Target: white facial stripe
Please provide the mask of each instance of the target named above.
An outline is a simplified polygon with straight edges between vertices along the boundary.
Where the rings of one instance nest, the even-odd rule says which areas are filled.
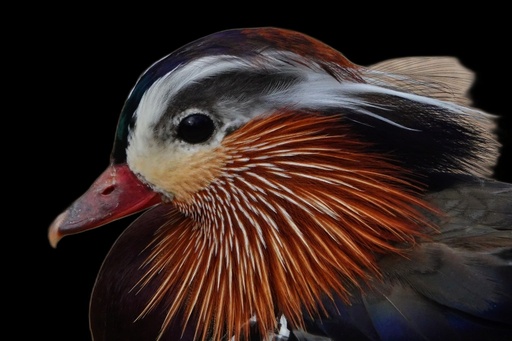
[[[137,110],[137,125],[149,126],[160,118],[169,102],[173,98],[183,89],[190,84],[199,83],[203,80],[216,75],[232,71],[243,70],[261,71],[263,66],[268,71],[273,71],[277,74],[291,74],[299,76],[303,74],[309,78],[321,77],[332,82],[338,83],[318,65],[310,61],[306,62],[301,56],[289,52],[270,50],[261,52],[258,58],[244,59],[239,57],[227,55],[206,56],[177,67],[153,83],[143,96]],[[269,84],[267,91],[287,95],[286,87],[279,87],[279,84]]]
[[[137,116],[137,125],[146,128],[151,127],[164,113],[170,100],[176,96],[185,86],[220,73],[241,68],[246,64],[238,58],[230,56],[207,56],[191,62],[182,67],[178,67],[156,81],[151,86],[142,97],[136,112]]]
[[[478,119],[487,120],[490,115],[479,110],[462,106],[454,103],[410,93],[398,91],[391,89],[366,83],[358,83],[347,81],[339,82],[327,73],[323,73],[304,67],[301,73],[307,77],[303,82],[298,83],[287,89],[269,94],[264,98],[267,103],[274,103],[274,107],[301,108],[319,109],[342,108],[353,110],[361,114],[373,117],[387,123],[403,129],[414,130],[391,120],[387,117],[380,116],[370,109],[374,108],[384,110],[393,110],[387,105],[380,105],[375,102],[366,100],[363,95],[370,94],[379,94],[398,97],[424,105],[436,107],[451,112],[455,115],[468,115]]]
[[[131,137],[131,144],[137,144],[139,148],[145,148],[144,145],[151,143],[153,130],[155,125],[166,111],[171,100],[178,95],[180,91],[191,84],[199,83],[203,80],[216,75],[237,70],[261,70],[261,65],[253,60],[245,60],[238,57],[226,55],[208,56],[200,58],[182,66],[176,68],[153,83],[143,95],[135,112],[137,123]],[[224,125],[220,130],[224,130],[232,126],[239,126],[255,116],[267,112],[272,112],[272,107],[280,107],[275,103],[269,102],[268,106],[263,103],[260,107],[246,106],[231,99],[219,98],[216,106],[222,110],[222,117],[218,118],[222,120]],[[283,54],[271,50],[261,54],[262,58],[268,58],[269,63],[266,67],[274,68],[277,72],[291,73],[295,74],[299,72],[297,68],[288,64],[283,61]],[[297,61],[302,57],[296,55],[287,53],[287,57]],[[271,89],[278,92],[284,92],[279,87]],[[299,68],[312,71],[305,67]],[[236,89],[232,94],[236,95]]]
[[[220,96],[215,104],[221,115],[217,119],[222,121],[220,130],[224,131],[232,126],[236,128],[258,115],[271,113],[282,108],[319,110],[343,108],[374,118],[403,129],[415,130],[379,113],[391,109],[388,105],[381,105],[365,98],[367,94],[379,94],[398,97],[425,105],[437,107],[451,112],[457,115],[469,115],[478,118],[486,119],[485,114],[480,111],[437,99],[395,90],[382,86],[365,83],[358,83],[347,80],[339,81],[317,64],[304,61],[302,56],[287,52],[270,50],[261,52],[258,58],[242,59],[238,57],[226,55],[207,56],[178,67],[155,82],[144,94],[136,111],[137,119],[136,131],[132,137],[143,144],[150,143],[152,131],[155,125],[166,111],[171,100],[190,84],[198,83],[210,77],[233,71],[261,71],[264,64],[267,71],[293,76],[298,82],[282,86],[271,84],[263,90],[260,97],[247,99],[237,97],[237,88],[225,96]],[[217,137],[222,140],[224,132]]]
[[[378,94],[389,95],[403,98],[415,102],[442,108],[451,111],[462,113],[467,112],[468,108],[457,104],[415,94],[411,93],[403,92],[387,88],[365,83],[345,83],[343,86],[343,96],[351,97],[355,94]],[[370,103],[366,103],[368,106]]]

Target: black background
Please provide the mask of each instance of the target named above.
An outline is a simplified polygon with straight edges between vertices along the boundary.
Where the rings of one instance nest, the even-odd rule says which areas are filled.
[[[373,12],[364,5],[350,10],[340,5],[342,9],[324,8],[317,13],[307,10],[300,14],[270,14],[270,8],[257,19],[246,17],[249,8],[244,13],[216,15],[200,7],[187,11],[156,8],[141,8],[137,17],[125,18],[120,13],[102,16],[101,11],[55,17],[31,28],[30,40],[24,42],[29,51],[23,55],[24,86],[15,89],[24,99],[18,103],[25,110],[13,114],[22,119],[19,139],[27,143],[16,153],[23,158],[18,167],[23,177],[18,183],[16,193],[23,195],[14,204],[23,210],[15,216],[23,223],[6,224],[17,233],[15,238],[9,238],[10,258],[20,261],[7,281],[23,291],[18,295],[16,321],[38,318],[37,332],[42,338],[56,340],[91,340],[88,331],[88,300],[98,270],[104,257],[119,234],[134,217],[127,218],[96,230],[63,239],[57,249],[52,249],[47,240],[47,229],[52,220],[86,189],[108,164],[117,118],[125,99],[140,74],[154,62],[189,41],[219,30],[242,27],[275,26],[302,31],[336,48],[357,64],[367,65],[389,58],[418,55],[449,55],[459,57],[463,64],[475,71],[477,78],[472,94],[476,106],[500,116],[500,140],[505,146],[496,171],[496,178],[512,182],[512,168],[506,163],[511,160],[511,113],[506,103],[511,97],[508,48],[510,44],[509,24],[498,17],[503,10],[497,8],[487,13],[476,11],[474,15],[445,13],[434,11],[420,18],[422,8],[390,17],[388,13]],[[27,239],[35,242],[28,246]]]

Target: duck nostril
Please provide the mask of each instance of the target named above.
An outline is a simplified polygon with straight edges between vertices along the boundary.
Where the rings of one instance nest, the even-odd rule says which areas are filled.
[[[115,185],[111,185],[107,187],[100,193],[103,195],[108,195],[114,191],[115,189]]]

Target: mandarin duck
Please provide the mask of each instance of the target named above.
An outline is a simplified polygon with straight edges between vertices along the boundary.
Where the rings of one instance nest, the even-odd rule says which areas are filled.
[[[49,239],[54,248],[63,236],[79,233],[136,213],[141,213],[117,239],[102,264],[91,295],[89,324],[93,340],[369,340],[512,339],[512,185],[493,179],[492,172],[501,148],[495,135],[497,117],[474,107],[468,95],[475,75],[453,57],[409,57],[390,60],[367,66],[355,65],[340,52],[306,34],[284,29],[265,27],[221,31],[189,43],[154,63],[142,74],[128,96],[119,119],[109,165],[86,192],[57,217],[49,228]]]

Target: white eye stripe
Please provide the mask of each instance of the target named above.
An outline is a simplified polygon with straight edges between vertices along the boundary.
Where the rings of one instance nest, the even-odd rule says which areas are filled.
[[[143,95],[139,104],[138,109],[139,114],[137,118],[137,123],[148,127],[151,123],[155,123],[164,113],[170,100],[174,98],[180,91],[188,85],[198,82],[202,79],[213,76],[219,73],[242,68],[247,64],[235,57],[229,56],[207,56],[199,59],[177,68],[168,73],[153,83]]]
[[[203,57],[180,66],[174,69],[156,81],[146,90],[139,103],[137,111],[137,125],[144,127],[149,127],[157,121],[165,112],[170,101],[175,98],[183,89],[192,84],[199,83],[206,79],[220,74],[237,71],[253,71],[260,72],[264,70],[271,73],[280,74],[300,75],[304,72],[314,73],[311,68],[311,62],[307,63],[309,68],[297,62],[304,59],[303,57],[287,52],[273,51],[269,50],[261,53],[258,59],[244,59],[234,56],[225,55],[209,56]],[[286,87],[275,86],[265,89],[276,92],[282,92]],[[253,112],[242,116],[247,116],[246,121],[255,116]],[[321,72],[328,76],[319,66],[314,72]],[[292,63],[285,62],[284,56],[288,57],[287,61],[296,61]],[[234,114],[230,119],[235,119]],[[233,89],[235,95],[237,89]]]
[[[155,82],[144,94],[137,110],[137,124],[143,127],[149,127],[163,115],[170,101],[189,85],[197,83],[220,74],[236,71],[265,71],[276,74],[286,74],[295,75],[298,82],[284,87],[268,85],[268,92],[262,91],[257,109],[249,102],[244,108],[244,103],[240,98],[238,102],[219,98],[217,103],[223,111],[222,118],[226,124],[236,120],[243,123],[262,113],[285,107],[292,109],[297,108],[311,109],[342,108],[352,109],[364,115],[372,115],[376,118],[381,118],[368,110],[373,104],[360,96],[374,93],[399,97],[422,104],[436,106],[457,114],[469,114],[479,119],[481,112],[459,107],[455,104],[432,98],[418,95],[412,93],[393,90],[394,86],[383,80],[378,81],[372,80],[372,74],[368,74],[367,83],[359,83],[347,81],[339,81],[313,60],[304,61],[304,57],[290,52],[269,49],[261,52],[256,58],[241,58],[236,56],[224,55],[206,56],[177,67]],[[233,95],[236,95],[237,89],[233,89]],[[384,121],[389,119],[382,117]],[[391,124],[398,122],[387,122]],[[337,70],[334,64],[333,69]]]

